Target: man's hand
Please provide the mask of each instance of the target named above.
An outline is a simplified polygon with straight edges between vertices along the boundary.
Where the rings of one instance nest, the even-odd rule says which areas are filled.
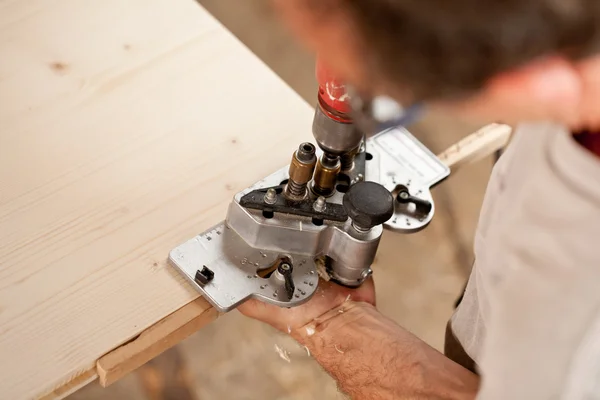
[[[288,309],[266,304],[255,299],[247,302],[238,308],[245,315],[267,323],[276,328],[291,335],[308,349],[311,354],[332,377],[338,381],[340,389],[355,399],[398,399],[402,398],[421,399],[473,399],[478,388],[478,378],[469,371],[456,364],[378,312],[374,306],[375,296],[373,281],[369,279],[358,289],[350,289],[328,282],[320,282],[320,286],[313,298],[304,305]]]
[[[333,309],[338,307],[348,300],[355,302],[365,302],[375,306],[375,290],[372,278],[369,278],[361,287],[354,289],[350,289],[331,282],[320,281],[318,289],[312,298],[306,303],[300,306],[291,308],[283,308],[265,303],[258,300],[250,300],[238,307],[238,310],[247,316],[264,322],[283,332],[289,333],[303,327],[322,315]]]

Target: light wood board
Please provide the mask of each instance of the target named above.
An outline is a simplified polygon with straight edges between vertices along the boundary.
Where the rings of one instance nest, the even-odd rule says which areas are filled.
[[[166,263],[169,250],[221,220],[234,193],[285,164],[295,144],[311,137],[312,109],[193,0],[0,0],[0,377],[0,398],[14,400],[44,396],[77,377],[91,379],[96,360],[198,296]]]

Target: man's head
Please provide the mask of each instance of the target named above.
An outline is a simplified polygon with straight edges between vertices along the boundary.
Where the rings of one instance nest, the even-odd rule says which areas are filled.
[[[425,100],[470,116],[514,122],[525,120],[550,119],[575,127],[600,128],[600,112],[593,107],[600,102],[600,30],[600,1],[595,0],[277,0],[284,16],[304,42],[319,54],[330,67],[362,90],[378,94],[387,94],[405,103]]]

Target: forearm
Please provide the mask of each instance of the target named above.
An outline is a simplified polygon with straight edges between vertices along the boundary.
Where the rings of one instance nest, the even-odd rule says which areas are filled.
[[[340,389],[355,399],[469,399],[474,398],[478,387],[478,377],[446,357],[378,312],[374,307],[365,303],[346,302],[341,306],[325,314],[307,325],[292,332],[295,338],[309,349],[314,358],[338,381]]]

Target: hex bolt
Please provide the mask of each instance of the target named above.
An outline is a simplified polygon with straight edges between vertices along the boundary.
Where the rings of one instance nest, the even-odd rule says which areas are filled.
[[[324,212],[326,208],[326,202],[325,197],[321,196],[319,196],[313,205],[313,209],[318,212]]]
[[[277,202],[277,194],[275,189],[271,188],[267,190],[267,192],[264,197],[264,202],[267,204],[273,205],[274,204]]]
[[[353,185],[364,180],[364,178],[363,174],[358,174],[355,179],[352,180],[351,183]]]

